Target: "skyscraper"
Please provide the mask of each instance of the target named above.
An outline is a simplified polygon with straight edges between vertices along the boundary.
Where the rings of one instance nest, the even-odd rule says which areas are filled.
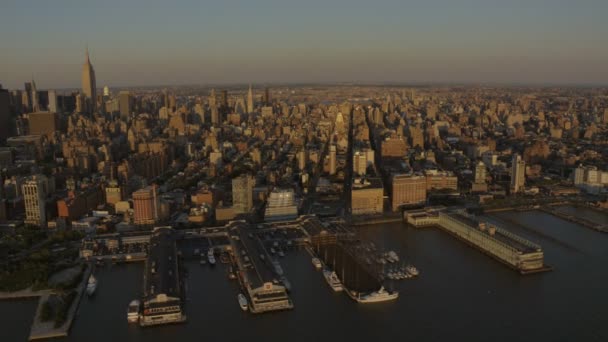
[[[157,193],[157,189],[155,185],[135,191],[132,196],[133,200],[134,224],[139,225],[151,225],[157,222],[159,216],[158,213],[159,203]]]
[[[94,68],[90,62],[88,47],[86,50],[86,57],[82,72],[82,91],[84,95],[85,99],[85,105],[91,112],[95,112],[97,108],[96,83]]]
[[[48,111],[51,112],[57,113],[58,111],[58,102],[57,104],[58,98],[55,90],[49,90],[48,93]]]
[[[8,90],[4,89],[0,86],[0,120],[3,124],[0,127],[0,141],[3,141],[7,139],[9,135],[10,111],[10,98]]]
[[[523,188],[525,184],[525,162],[519,154],[514,154],[512,160],[511,186],[511,192],[516,193],[520,192]]]
[[[130,116],[131,112],[131,100],[130,93],[127,91],[121,91],[119,94],[119,109],[121,118],[127,118]]]
[[[38,93],[35,81],[32,78],[31,87],[31,96],[30,94],[31,102],[31,111],[35,112],[40,110],[39,106],[39,102]]]
[[[48,190],[48,181],[45,175],[38,174],[30,177],[22,186],[22,191],[26,215],[25,222],[27,224],[33,225],[41,227],[46,227],[46,213],[45,202]]]
[[[250,83],[249,87],[247,99],[247,111],[248,113],[252,113],[254,108],[253,99],[253,94],[251,85]]]
[[[25,112],[31,112],[32,110],[32,100],[31,96],[32,84],[29,82],[25,82],[24,87],[25,90],[23,94],[23,103],[25,108]]]
[[[250,175],[242,175],[232,180],[232,186],[233,208],[236,213],[248,213],[252,209],[253,205],[253,190],[255,183],[254,178]]]
[[[271,104],[270,93],[269,88],[267,87],[265,88],[264,97],[264,101],[263,101],[265,106],[269,106]]]

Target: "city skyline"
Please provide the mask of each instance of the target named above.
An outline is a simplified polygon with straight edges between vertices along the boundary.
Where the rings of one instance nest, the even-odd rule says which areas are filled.
[[[26,1],[8,3],[0,15],[0,29],[7,34],[0,62],[3,66],[1,82],[5,88],[22,88],[24,82],[33,76],[41,89],[79,88],[83,49],[88,45],[95,64],[98,87],[252,83],[380,83],[533,84],[600,85],[608,83],[608,52],[603,35],[608,26],[602,17],[608,6],[600,1],[587,1],[575,7],[563,2],[538,1],[510,4],[472,1],[456,4],[444,1],[399,3],[386,0],[378,4],[330,2],[322,6],[266,1],[262,3],[199,4],[185,0],[179,9],[134,1],[120,7],[113,1],[87,6],[64,1],[32,6]]]

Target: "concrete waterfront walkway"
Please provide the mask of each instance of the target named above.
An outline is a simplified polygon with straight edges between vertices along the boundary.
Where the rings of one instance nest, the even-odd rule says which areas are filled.
[[[38,305],[33,322],[31,327],[29,339],[30,341],[34,340],[68,336],[69,331],[79,306],[80,301],[85,291],[89,277],[93,269],[93,267],[89,264],[85,270],[84,269],[82,280],[75,290],[76,292],[76,296],[69,309],[67,315],[66,320],[62,326],[55,328],[55,321],[52,320],[44,322],[40,319],[43,306],[51,295],[56,293],[48,289],[49,293],[42,295],[38,303]]]

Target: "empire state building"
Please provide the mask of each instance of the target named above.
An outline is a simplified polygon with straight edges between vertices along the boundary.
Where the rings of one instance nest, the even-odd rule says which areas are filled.
[[[86,50],[86,58],[85,62],[83,66],[82,75],[82,91],[84,95],[87,106],[91,112],[95,112],[97,104],[96,87],[96,82],[94,68],[90,62],[88,48]]]

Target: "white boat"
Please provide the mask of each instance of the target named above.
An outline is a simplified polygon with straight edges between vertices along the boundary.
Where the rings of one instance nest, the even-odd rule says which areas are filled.
[[[280,250],[279,249],[278,254],[280,257],[284,257],[285,255],[283,251],[284,250]]]
[[[406,267],[406,271],[413,276],[417,276],[419,273],[419,272],[416,267],[412,266],[414,265],[409,265]]]
[[[239,293],[238,296],[238,301],[240,306],[243,311],[247,311],[248,309],[248,302],[245,296],[241,293]]]
[[[327,269],[326,268],[323,272],[324,277],[330,287],[336,292],[338,292],[343,291],[343,287],[341,282],[336,273]]]
[[[317,270],[320,270],[322,268],[322,264],[320,260],[317,258],[313,258],[312,261],[312,263]]]
[[[383,286],[377,291],[375,291],[368,294],[362,294],[355,291],[347,290],[347,293],[351,298],[359,303],[375,303],[396,300],[400,294],[396,291],[390,292],[385,290]]]
[[[270,249],[271,254],[275,254],[276,252],[274,248],[272,246]]]
[[[389,251],[387,254],[387,258],[389,261],[390,262],[398,262],[399,260],[399,258],[397,254],[393,251]]]
[[[91,274],[88,280],[87,286],[86,289],[87,295],[91,296],[95,293],[97,285],[97,281],[95,277]]]
[[[131,301],[128,307],[128,309],[127,318],[129,323],[136,323],[139,321],[139,317],[140,303],[138,300],[134,300],[132,301]]]
[[[211,265],[215,265],[216,264],[216,260],[213,251],[213,249],[209,249],[207,256],[208,260]]]

